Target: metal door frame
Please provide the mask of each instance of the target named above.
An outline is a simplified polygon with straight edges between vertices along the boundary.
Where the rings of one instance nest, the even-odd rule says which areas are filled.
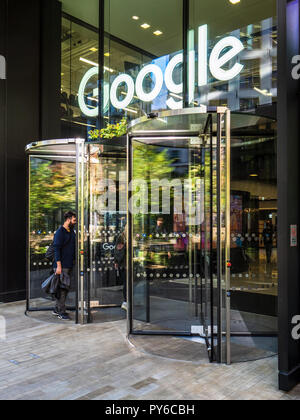
[[[26,217],[27,221],[26,226],[26,266],[27,264],[26,273],[26,309],[25,314],[32,312],[48,312],[54,309],[53,305],[42,307],[31,307],[30,303],[31,299],[30,294],[31,290],[30,249],[30,185],[31,176],[30,171],[31,166],[30,164],[31,158],[50,159],[54,157],[58,158],[60,157],[65,159],[68,158],[74,163],[75,169],[76,183],[78,178],[76,164],[76,157],[78,144],[85,141],[82,139],[61,139],[59,140],[51,140],[34,142],[26,146],[25,150],[26,154],[26,168],[27,200],[27,208]],[[74,143],[74,153],[72,156],[69,152],[59,151],[43,151],[38,149],[44,146],[62,146]],[[77,295],[78,291],[77,262],[74,268],[75,286],[75,297],[76,301],[74,307],[68,307],[68,310],[75,311],[77,319],[78,303],[78,297]],[[76,208],[78,200],[77,198],[78,190],[76,185],[75,196]]]
[[[163,118],[175,116],[194,114],[217,114],[217,128],[216,132],[217,142],[217,215],[218,222],[217,233],[217,270],[218,292],[218,333],[217,333],[218,345],[217,358],[211,358],[211,362],[215,361],[219,363],[225,362],[223,355],[223,336],[226,340],[225,352],[227,365],[231,363],[230,344],[231,337],[230,324],[230,209],[230,164],[231,126],[230,128],[231,115],[230,110],[224,107],[206,109],[205,107],[171,111],[167,111],[141,118],[135,121],[131,124],[129,133],[127,137],[127,160],[128,182],[129,186],[132,180],[133,158],[132,139],[155,138],[159,137],[165,139],[193,137],[198,137],[200,133],[187,130],[164,130],[140,131],[134,132],[134,127],[141,123],[145,122],[151,118]],[[127,259],[127,300],[128,304],[127,323],[127,335],[140,335],[191,336],[191,333],[176,331],[135,331],[133,328],[133,260],[133,229],[132,216],[128,205],[127,212],[128,234]],[[222,248],[222,237],[221,190],[222,186],[221,179],[221,161],[222,147],[225,147],[225,170],[226,188],[225,235],[224,252]],[[222,278],[225,283],[224,291],[226,298],[226,310],[223,311],[223,303]],[[226,321],[226,332],[223,331],[222,322],[224,311]],[[127,194],[129,203],[133,193],[128,189]],[[212,332],[211,343],[214,344],[214,335]],[[211,325],[211,331],[214,332],[214,325]]]
[[[92,271],[91,248],[90,224],[91,218],[91,176],[90,147],[95,144],[102,145],[101,141],[89,142],[79,140],[77,144],[76,171],[76,177],[77,183],[76,190],[77,194],[76,198],[78,221],[77,250],[77,276],[78,280],[77,293],[77,298],[76,323],[85,324],[92,323],[91,308],[90,302],[91,298],[91,281]],[[121,304],[103,304],[96,307],[96,309],[102,309],[121,308]],[[105,159],[113,159],[114,155],[108,157],[102,156]],[[89,233],[87,241],[85,238],[85,233]],[[121,154],[117,154],[118,159]]]

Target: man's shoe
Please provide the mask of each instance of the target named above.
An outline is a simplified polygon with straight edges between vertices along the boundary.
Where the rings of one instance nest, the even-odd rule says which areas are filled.
[[[59,315],[58,311],[54,309],[52,312],[52,315],[58,317],[56,316],[60,316]]]
[[[68,314],[64,313],[66,314],[59,314],[58,317],[60,320],[68,321],[72,320],[71,319]]]
[[[127,303],[128,302],[123,302],[122,307],[121,305],[121,309],[122,309],[126,311],[127,311],[128,308]]]

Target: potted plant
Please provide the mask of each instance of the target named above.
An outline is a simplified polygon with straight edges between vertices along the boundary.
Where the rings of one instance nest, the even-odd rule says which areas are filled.
[[[107,124],[106,128],[99,130],[98,129],[89,131],[89,138],[94,141],[100,139],[108,139],[110,140],[115,138],[119,138],[125,136],[127,133],[128,127],[128,123],[126,118],[124,117],[119,123],[113,124]]]

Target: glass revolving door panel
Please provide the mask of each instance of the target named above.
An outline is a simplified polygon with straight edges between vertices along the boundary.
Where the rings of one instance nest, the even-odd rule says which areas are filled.
[[[129,143],[129,249],[128,260],[129,268],[130,298],[129,331],[134,334],[187,336],[200,338],[208,350],[210,361],[222,361],[227,353],[222,350],[226,337],[226,322],[225,302],[226,279],[225,260],[230,255],[225,253],[226,225],[227,216],[225,209],[228,204],[229,186],[226,182],[227,165],[226,165],[229,137],[227,127],[230,121],[230,113],[223,108],[215,112],[205,114],[199,110],[189,111],[185,110],[180,114],[167,113],[152,120],[145,120],[133,127]]]
[[[53,263],[45,258],[46,251],[53,240],[54,233],[61,224],[65,211],[76,210],[76,146],[75,141],[54,141],[52,142],[43,142],[30,146],[27,151],[28,157],[28,185],[29,189],[28,202],[29,215],[28,222],[28,241],[27,270],[27,310],[32,311],[53,309],[54,304],[51,298],[42,292],[41,285],[51,273]],[[72,288],[68,296],[67,304],[68,308],[75,309],[76,305],[76,287],[74,274]]]
[[[133,160],[133,188],[135,192],[131,200],[133,249],[133,307],[134,329],[173,332],[185,334],[190,333],[192,326],[200,326],[198,293],[203,266],[201,255],[201,228],[204,216],[204,179],[202,175],[202,144],[199,138],[181,138],[167,139],[132,139]]]
[[[86,204],[89,229],[89,248],[87,265],[89,277],[89,321],[110,321],[126,318],[126,311],[122,310],[121,306],[126,300],[126,243],[123,248],[124,262],[120,261],[117,267],[116,262],[116,247],[125,241],[126,235],[127,204],[126,200],[127,188],[126,155],[125,148],[114,146],[110,147],[98,144],[90,144],[88,148],[89,185],[88,198]]]

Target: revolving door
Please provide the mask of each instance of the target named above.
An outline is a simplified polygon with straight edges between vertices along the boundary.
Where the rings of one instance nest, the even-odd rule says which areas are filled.
[[[129,190],[128,221],[129,236],[128,251],[128,265],[129,305],[128,328],[129,334],[146,335],[200,336],[205,342],[210,362],[230,362],[230,112],[223,107],[208,113],[203,108],[176,112],[167,112],[135,122],[131,129],[128,140],[128,180]]]
[[[126,139],[118,139],[113,142],[86,142],[81,139],[69,139],[33,143],[26,148],[28,167],[28,192],[27,281],[27,313],[46,313],[54,308],[53,298],[42,291],[41,284],[51,274],[53,262],[46,260],[47,247],[52,243],[55,232],[63,223],[64,212],[71,210],[76,211],[77,216],[76,239],[76,260],[74,264],[71,289],[68,296],[67,305],[74,315],[75,322],[83,323],[111,321],[125,318],[126,313],[120,309],[124,299],[123,294],[124,282],[118,275],[114,265],[114,249],[116,240],[124,231],[126,223]]]

